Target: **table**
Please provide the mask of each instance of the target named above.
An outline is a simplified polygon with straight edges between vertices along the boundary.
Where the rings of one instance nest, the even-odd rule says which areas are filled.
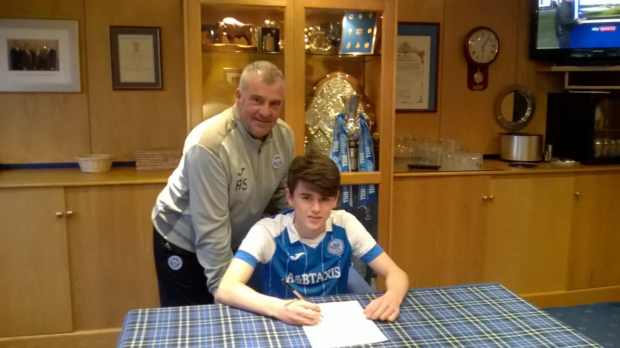
[[[593,341],[553,318],[499,284],[478,284],[463,286],[410,290],[402,303],[400,317],[393,323],[377,322],[378,327],[390,340],[371,346],[376,347],[578,347],[601,347]],[[301,327],[288,325],[273,319],[223,305],[200,306],[131,310],[125,318],[117,347],[311,347]],[[364,307],[381,293],[353,294],[311,298],[318,303],[325,302],[358,300]]]

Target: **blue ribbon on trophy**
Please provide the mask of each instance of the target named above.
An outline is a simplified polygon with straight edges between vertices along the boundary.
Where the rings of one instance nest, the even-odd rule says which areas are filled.
[[[375,170],[374,150],[372,141],[372,137],[367,120],[361,115],[357,118],[359,119],[360,139],[358,164],[360,172],[374,172]],[[358,206],[366,208],[367,212],[365,218],[368,220],[372,219],[370,208],[372,206],[376,206],[377,202],[376,184],[368,184],[366,185],[359,185],[358,200]]]
[[[336,117],[332,141],[331,154],[330,158],[335,162],[340,172],[350,172],[348,139],[345,124],[346,119],[344,114],[340,114]],[[345,186],[341,186],[341,193],[340,195],[342,208],[346,210],[351,207],[351,194],[352,188],[349,184]]]

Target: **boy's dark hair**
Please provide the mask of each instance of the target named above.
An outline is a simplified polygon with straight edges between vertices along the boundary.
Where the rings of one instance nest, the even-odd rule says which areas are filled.
[[[323,197],[333,197],[337,195],[340,187],[340,173],[337,166],[330,158],[322,154],[313,153],[302,156],[297,156],[292,162],[289,168],[287,182],[287,186],[292,196],[296,187],[299,182],[303,182],[307,188],[319,194]]]

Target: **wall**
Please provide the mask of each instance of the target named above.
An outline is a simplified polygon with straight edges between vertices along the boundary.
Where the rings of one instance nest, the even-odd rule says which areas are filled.
[[[1,0],[0,5],[0,18],[64,19],[77,20],[79,24],[82,93],[0,93],[0,163],[41,163],[76,162],[76,156],[92,153],[109,153],[115,156],[114,161],[135,161],[134,151],[156,147],[160,148],[181,147],[186,133],[183,26],[182,1],[160,0],[102,0]],[[112,25],[143,26],[161,27],[162,64],[164,89],[155,91],[114,91],[112,87],[108,29]]]
[[[112,0],[108,1],[86,0],[2,0],[0,4],[0,18],[74,19],[79,21],[82,93],[0,93],[0,163],[75,162],[75,156],[90,153],[112,153],[117,161],[135,160],[134,151],[155,147],[180,147],[186,132],[182,0]],[[440,55],[438,85],[438,110],[434,113],[396,113],[396,137],[410,134],[418,138],[456,138],[467,148],[488,153],[499,153],[498,133],[503,131],[494,118],[493,103],[500,89],[513,84],[523,84],[534,91],[537,107],[533,121],[524,131],[545,133],[546,92],[561,89],[562,74],[537,73],[535,63],[527,58],[529,18],[527,0],[399,0],[399,21],[440,23]],[[161,26],[164,89],[160,91],[113,91],[111,81],[108,29],[109,25]],[[466,62],[461,50],[463,38],[471,28],[484,24],[496,31],[501,41],[501,52],[490,68],[490,81],[487,91],[471,92],[466,87]]]
[[[536,104],[536,111],[531,123],[522,131],[544,134],[546,119],[546,92],[561,90],[563,74],[536,73],[537,63],[528,59],[529,36],[529,0],[400,0],[398,17],[400,22],[433,22],[440,23],[440,48],[439,53],[438,104],[437,113],[396,113],[396,136],[412,135],[417,138],[451,138],[459,140],[463,147],[489,154],[499,153],[499,133],[505,131],[496,121],[493,110],[495,99],[504,87],[520,83],[533,91]],[[488,26],[496,32],[500,41],[500,52],[497,59],[489,68],[489,87],[484,91],[471,92],[467,87],[466,80],[467,64],[462,49],[463,41],[467,33],[476,26]]]

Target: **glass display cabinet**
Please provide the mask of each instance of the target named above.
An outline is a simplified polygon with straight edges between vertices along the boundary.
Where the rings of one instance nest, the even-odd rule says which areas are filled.
[[[268,60],[282,69],[287,87],[284,109],[282,117],[294,130],[296,154],[314,150],[335,158],[332,147],[335,129],[337,138],[342,140],[340,157],[346,166],[342,169],[342,191],[348,199],[341,202],[341,207],[355,215],[367,228],[385,250],[389,252],[394,106],[393,98],[395,66],[396,13],[394,0],[255,0],[184,0],[185,27],[187,123],[189,131],[203,120],[217,114],[234,103],[234,92],[242,69],[247,63],[257,60]],[[382,288],[381,279],[377,287]]]

